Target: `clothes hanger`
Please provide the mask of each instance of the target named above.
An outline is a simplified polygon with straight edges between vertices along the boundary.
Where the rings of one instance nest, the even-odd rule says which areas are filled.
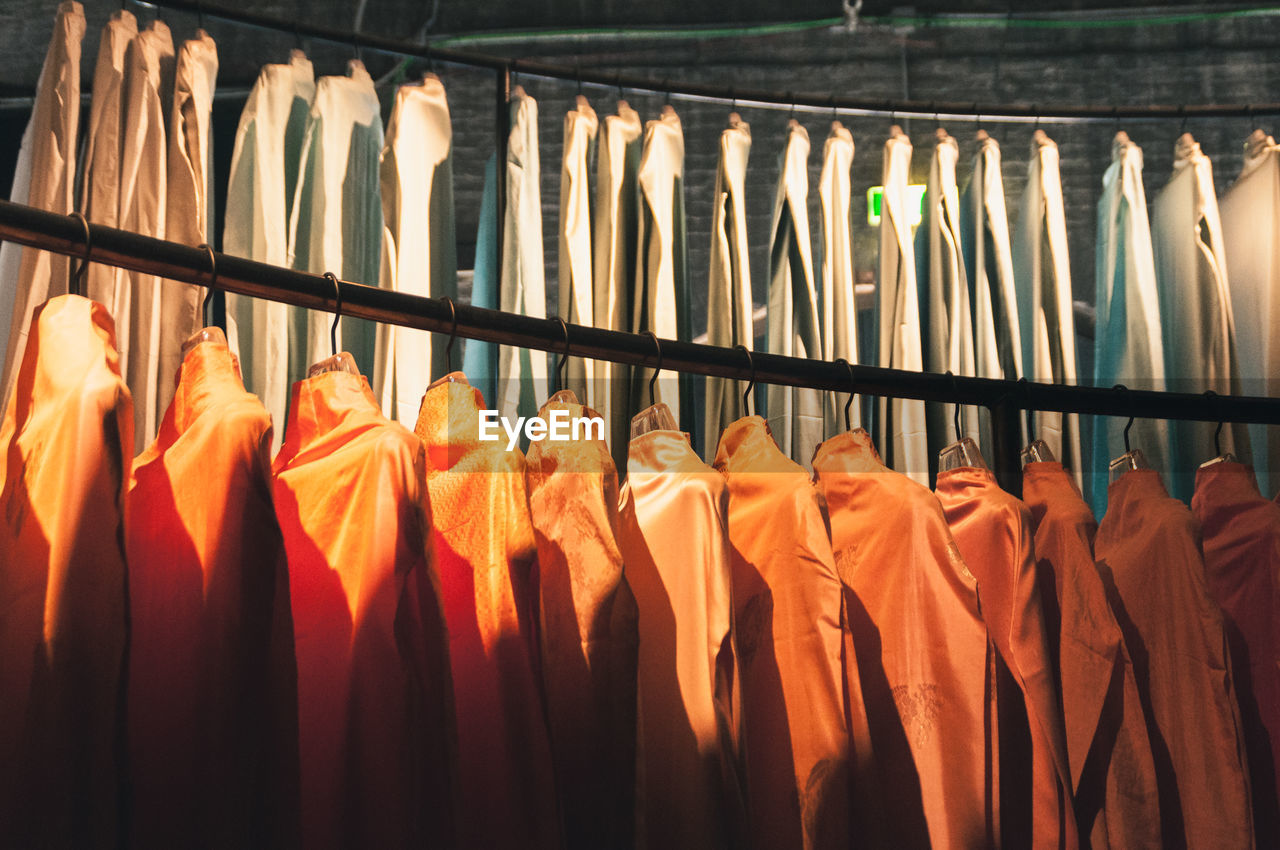
[[[561,327],[564,339],[564,348],[559,357],[556,371],[558,391],[551,396],[547,403],[576,404],[580,403],[576,393],[567,387],[567,372],[570,344],[568,325],[561,316],[553,318]]]
[[[1132,396],[1131,391],[1122,384],[1117,384],[1112,388],[1127,395],[1130,401],[1131,414],[1123,432],[1123,439],[1126,452],[1118,458],[1112,460],[1109,466],[1109,480],[1113,482],[1126,472],[1131,470],[1150,469],[1149,464],[1141,450],[1131,448],[1129,434],[1136,417],[1133,413]]]
[[[456,305],[451,297],[443,297],[438,300],[447,304],[450,310],[451,328],[448,341],[445,350],[445,374],[431,383],[427,389],[431,389],[438,385],[446,383],[455,383],[468,384],[464,375],[455,374],[452,361],[452,352],[457,336],[457,329],[458,321],[456,311]]]
[[[838,358],[834,362],[843,364],[846,368],[849,374],[850,388],[849,395],[844,406],[844,421],[846,431],[852,431],[851,416],[851,406],[856,396],[856,381],[854,371],[852,365],[844,358]]]
[[[977,445],[972,439],[964,435],[961,423],[961,412],[963,405],[956,401],[954,413],[954,427],[957,440],[940,451],[938,467],[940,473],[946,471],[966,467],[988,469]],[[958,383],[954,374],[950,370],[946,373],[951,379],[953,391],[958,390]]]
[[[1203,469],[1221,463],[1233,463],[1237,460],[1233,453],[1222,451],[1220,441],[1221,432],[1224,426],[1224,420],[1220,419],[1215,429],[1214,436],[1214,443],[1215,457],[1201,464],[1199,468]],[[1212,390],[1208,390],[1204,394],[1208,403],[1212,406],[1216,404],[1215,400],[1218,394]]]
[[[86,297],[87,288],[86,281],[92,246],[92,236],[91,229],[87,220],[81,212],[73,212],[69,216],[81,224],[84,236],[83,243],[84,247],[81,256],[81,262],[72,275],[69,282],[69,293],[82,297]]]
[[[753,405],[753,392],[756,382],[756,371],[751,351],[743,344],[737,344],[734,348],[742,350],[747,359],[750,375],[749,381],[747,386],[743,393],[743,402],[744,416],[748,416],[752,415]]]
[[[206,252],[209,259],[209,279],[206,285],[206,292],[201,303],[200,323],[202,327],[196,330],[184,343],[181,350],[184,357],[192,349],[203,342],[216,342],[226,346],[227,341],[223,331],[219,328],[213,325],[208,316],[218,276],[216,255],[209,243],[202,243],[198,249]]]
[[[1030,441],[1020,454],[1023,467],[1030,463],[1037,462],[1054,462],[1055,458],[1051,449],[1043,440],[1034,438],[1033,414],[1034,412],[1030,404],[1030,395],[1029,384],[1026,377],[1018,378],[1018,383],[1022,388],[1026,405],[1024,409],[1025,415],[1027,436]]]
[[[650,406],[632,418],[630,438],[634,439],[646,433],[657,430],[680,430],[667,403],[656,402],[655,386],[662,364],[662,351],[659,339],[651,330],[643,332],[653,340],[657,355],[657,361],[648,385]]]
[[[326,272],[323,276],[334,284],[335,294],[334,318],[331,327],[331,346],[332,356],[318,362],[310,367],[307,374],[308,378],[329,372],[345,372],[360,376],[359,370],[351,354],[345,351],[338,352],[338,328],[341,317],[342,299],[341,281],[331,272]]]

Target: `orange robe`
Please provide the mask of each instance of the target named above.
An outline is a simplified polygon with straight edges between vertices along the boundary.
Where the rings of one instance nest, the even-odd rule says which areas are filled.
[[[36,309],[18,378],[0,433],[0,700],[0,842],[14,846],[117,847],[123,771],[117,746],[123,735],[122,676],[127,627],[127,581],[124,550],[124,495],[131,463],[133,418],[131,398],[120,375],[113,321],[102,306],[77,296],[60,296]]]
[[[1261,496],[1252,469],[1240,463],[1220,462],[1198,470],[1191,510],[1203,528],[1203,548],[1210,595],[1222,607],[1232,654],[1236,689],[1246,736],[1258,845],[1266,847],[1280,846],[1280,826],[1277,822],[1276,765],[1280,763],[1280,548],[1280,506]]]
[[[1062,706],[1041,591],[1045,579],[1036,560],[1030,511],[1025,504],[999,488],[990,470],[966,467],[939,472],[936,491],[964,562],[977,579],[980,604],[987,631],[1006,670],[1022,696],[1022,713],[1017,711],[1017,700],[1002,701],[1001,709],[1014,709],[999,717],[1001,738],[1003,845],[1020,846],[1025,840],[1037,848],[1074,848],[1079,846],[1072,796],[1072,790]],[[1024,725],[1028,739],[1020,746],[1008,746]],[[1029,790],[1030,823],[1021,819]]]
[[[449,749],[451,745],[448,673],[433,565],[429,557],[422,445],[410,431],[384,417],[364,378],[345,372],[328,372],[294,383],[284,444],[273,465],[273,496],[286,548],[297,657],[301,816],[304,848],[452,845]]]
[[[245,391],[232,356],[224,343],[208,341],[196,345],[182,360],[175,394],[162,423],[157,440],[135,460],[127,500],[126,545],[129,568],[130,626],[128,717],[132,809],[131,847],[220,846],[289,846],[297,843],[297,696],[292,624],[284,545],[271,498],[271,418],[257,398]]]
[[[1023,499],[1030,510],[1035,530],[1034,544],[1045,591],[1046,612],[1058,611],[1057,631],[1049,622],[1060,677],[1068,751],[1078,828],[1093,850],[1161,847],[1159,803],[1152,752],[1130,655],[1092,556],[1098,525],[1072,477],[1059,462],[1027,463],[1023,472]]]
[[[620,495],[618,540],[639,616],[638,696],[639,700],[637,808],[638,846],[654,848],[720,848],[731,845],[738,836],[741,797],[734,756],[733,697],[736,674],[732,642],[732,605],[727,529],[727,489],[723,478],[696,455],[685,433],[656,429],[631,440],[628,450],[628,476]]]
[[[1124,638],[1132,654],[1154,756],[1160,803],[1162,833],[1166,846],[1184,841],[1187,848],[1254,848],[1252,809],[1243,737],[1222,613],[1209,595],[1202,552],[1200,527],[1184,504],[1168,495],[1156,470],[1128,470],[1108,488],[1108,508],[1095,540],[1095,557]]]
[[[636,716],[637,613],[635,599],[627,582],[618,541],[618,484],[615,466],[604,440],[585,437],[573,441],[543,440],[531,443],[527,458],[527,482],[539,567],[541,662],[567,847],[588,849],[629,847],[634,843]],[[600,415],[582,405],[558,402],[545,404],[538,416],[549,419],[557,409],[572,419]]]
[[[835,564],[844,585],[860,682],[875,754],[874,773],[883,805],[886,846],[898,847],[972,848],[996,845],[999,803],[993,773],[998,766],[987,720],[993,693],[988,681],[988,639],[978,608],[976,582],[963,563],[934,494],[915,481],[884,466],[863,429],[830,438],[819,447],[813,462],[817,487],[828,505]]]
[[[415,430],[426,449],[427,485],[434,522],[431,532],[439,565],[454,687],[460,779],[460,845],[466,848],[552,848],[560,845],[559,816],[543,700],[535,665],[537,654],[537,558],[525,478],[525,458],[518,448],[507,453],[505,440],[479,441],[482,396],[458,371],[427,388]]]
[[[841,848],[849,846],[849,736],[844,698],[843,592],[817,493],[802,467],[780,453],[763,418],[751,415],[732,424],[722,434],[714,465],[727,479],[735,626],[742,695],[741,714],[751,846],[762,848]]]

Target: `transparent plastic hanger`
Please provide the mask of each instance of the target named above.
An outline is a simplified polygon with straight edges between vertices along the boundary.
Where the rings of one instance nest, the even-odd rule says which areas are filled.
[[[341,296],[341,284],[337,277],[331,272],[326,272],[324,276],[334,284],[336,296],[333,322],[331,326],[331,348],[333,355],[312,365],[308,370],[307,377],[311,378],[329,372],[344,372],[356,375],[361,375],[359,369],[350,353],[345,351],[338,352],[337,337],[337,331],[341,316],[342,301]]]
[[[210,261],[209,278],[204,297],[201,304],[201,323],[203,327],[190,336],[184,343],[181,349],[183,358],[194,348],[204,342],[215,342],[225,346],[227,342],[224,332],[219,328],[211,324],[209,317],[209,311],[218,277],[216,259],[216,255],[209,244],[204,243],[198,248],[207,252]]]
[[[963,434],[961,423],[961,404],[956,403],[954,413],[954,427],[957,438],[955,442],[940,451],[938,467],[939,472],[968,467],[982,469],[988,468],[976,442]],[[952,379],[953,389],[955,388],[955,374],[948,372]]]
[[[561,326],[564,337],[565,348],[559,358],[557,368],[557,385],[561,388],[549,397],[547,404],[581,404],[574,391],[567,388],[566,373],[569,354],[569,333],[567,323],[561,317],[554,317]]]
[[[670,409],[667,404],[655,401],[655,387],[662,363],[662,354],[660,342],[652,331],[644,332],[653,339],[657,353],[657,360],[652,377],[649,382],[649,394],[650,406],[634,416],[631,423],[630,438],[634,439],[646,433],[658,430],[680,430]]]
[[[1201,464],[1199,468],[1202,469],[1213,466],[1220,463],[1232,463],[1236,462],[1236,458],[1232,452],[1222,452],[1220,441],[1221,433],[1224,426],[1224,421],[1220,420],[1218,423],[1214,433],[1214,441],[1215,457]],[[1211,405],[1217,394],[1214,391],[1210,390],[1204,394]]]
[[[1021,462],[1023,467],[1031,463],[1042,462],[1054,462],[1056,459],[1050,447],[1042,439],[1034,439],[1033,412],[1029,405],[1025,410],[1026,427],[1027,435],[1030,440],[1029,444],[1022,449],[1021,456]],[[1018,381],[1025,386],[1026,378],[1022,378]]]
[[[1109,481],[1114,482],[1125,473],[1132,470],[1150,469],[1150,465],[1140,449],[1131,448],[1129,434],[1136,417],[1131,415],[1123,431],[1123,439],[1126,452],[1109,463]],[[1116,385],[1116,389],[1129,393],[1128,389],[1122,385]]]

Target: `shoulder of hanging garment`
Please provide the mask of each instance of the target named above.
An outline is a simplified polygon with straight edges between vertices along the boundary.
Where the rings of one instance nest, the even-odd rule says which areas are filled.
[[[57,8],[57,20],[65,30],[65,35],[78,44],[85,34],[86,28],[86,22],[82,4],[73,0],[64,0]]]
[[[566,112],[566,123],[571,116],[575,123],[588,128],[589,135],[594,136],[598,125],[598,116],[585,96],[577,95],[575,99],[575,106]]]
[[[830,130],[825,143],[824,147],[828,149],[839,146],[847,146],[849,150],[849,155],[853,156],[854,141],[850,130],[837,120],[833,120]]]
[[[624,100],[620,100],[617,105],[615,114],[606,116],[603,122],[604,132],[608,134],[620,134],[625,142],[634,141],[640,137],[644,129],[638,113]]]
[[[905,134],[899,126],[895,124],[891,127],[889,137],[887,138],[884,146],[886,155],[910,157],[913,147],[909,137]]]

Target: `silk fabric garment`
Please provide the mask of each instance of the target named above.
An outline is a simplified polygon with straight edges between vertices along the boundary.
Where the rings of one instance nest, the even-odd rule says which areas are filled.
[[[1029,838],[1030,846],[1073,848],[1080,846],[1073,808],[1072,789],[1063,712],[1042,591],[1046,579],[1036,558],[1030,510],[1025,504],[1000,489],[990,471],[969,466],[939,472],[936,492],[962,557],[976,577],[982,613],[988,633],[1022,695],[1029,735],[1029,753],[1005,747],[1013,727],[1001,716],[1002,766],[1019,765],[1013,781],[1001,785],[1008,792],[1030,781],[1031,833],[1026,838],[1013,828],[1002,833],[1004,844],[1016,845]],[[1005,823],[1021,823],[1017,813],[1002,807]],[[1001,776],[1008,781],[1012,776],[1002,769]]]
[[[60,296],[35,309],[21,370],[0,431],[0,605],[5,614],[0,620],[0,813],[5,842],[15,846],[116,847],[123,843],[119,811],[124,802],[122,689],[128,626],[128,590],[124,546],[124,503],[133,445],[131,399],[120,373],[111,318],[102,306],[76,296]]]
[[[185,356],[159,436],[134,462],[127,500],[126,543],[129,568],[130,648],[128,675],[129,757],[132,799],[130,846],[286,847],[298,844],[297,675],[285,548],[272,500],[270,458],[272,422],[263,405],[243,388],[235,361],[223,341],[197,343]]]
[[[273,463],[273,496],[287,554],[297,662],[302,844],[306,847],[453,845],[453,734],[448,665],[438,580],[428,537],[431,524],[424,486],[423,448],[413,433],[384,417],[363,376],[333,370],[294,384],[285,443]]]
[[[1210,597],[1201,549],[1201,529],[1186,506],[1168,495],[1156,470],[1140,469],[1126,472],[1110,485],[1108,512],[1101,522],[1095,544],[1095,556],[1116,617],[1132,655],[1155,761],[1163,839],[1190,847],[1255,847],[1251,801],[1243,734],[1222,613]]]
[[[1209,593],[1222,608],[1233,662],[1234,679],[1247,745],[1258,846],[1274,846],[1280,842],[1275,766],[1280,760],[1280,636],[1277,624],[1280,596],[1280,506],[1260,495],[1250,468],[1237,462],[1222,461],[1198,469],[1191,511],[1203,528],[1203,546]]]
[[[9,200],[61,214],[72,213],[80,107],[80,70],[81,44],[86,27],[82,4],[66,0],[58,5],[52,34],[37,85],[30,119],[23,134]],[[5,351],[0,381],[0,408],[7,406],[19,374],[34,310],[47,299],[68,292],[68,260],[61,256],[7,242],[0,246],[0,348]]]
[[[1095,849],[1161,847],[1159,798],[1153,757],[1132,660],[1092,556],[1098,525],[1070,474],[1059,462],[1032,462],[1023,467],[1023,495],[1035,528],[1034,542],[1052,647],[1061,685],[1067,749],[1077,823],[1082,843]]]
[[[730,117],[729,125],[720,135],[712,217],[710,267],[708,281],[707,344],[725,347],[744,346],[749,350],[754,349],[754,325],[745,198],[746,172],[751,144],[750,126],[734,113]],[[706,381],[706,400],[704,454],[710,455],[723,429],[746,413],[738,383],[729,379],[707,376]]]
[[[574,108],[565,113],[564,142],[561,168],[558,273],[558,314],[570,323],[592,326],[594,319],[593,251],[590,176],[599,124],[596,114],[583,95],[578,95]],[[567,365],[567,386],[588,404],[594,404],[596,362],[571,357]]]
[[[239,119],[229,177],[222,247],[227,253],[275,265],[289,265],[292,249],[289,223],[298,178],[302,148],[315,85],[312,65],[300,51],[294,50],[287,64],[267,64],[261,69]],[[289,340],[301,337],[305,330],[292,321],[293,309],[285,304],[226,293],[226,328],[230,349],[240,360],[247,390],[259,396],[275,423],[285,423],[289,393]],[[273,431],[273,452],[278,450],[283,437],[283,427]]]
[[[734,698],[738,684],[732,634],[733,612],[728,531],[728,490],[722,476],[697,458],[685,433],[656,429],[637,436],[630,444],[627,479],[620,492],[618,540],[629,584],[635,596],[639,616],[637,846],[652,848],[683,847],[722,848],[741,844],[742,820]]]
[[[552,400],[538,412],[548,422],[558,415],[571,422],[583,417],[601,421],[600,433],[588,432],[570,441],[546,440],[531,442],[527,462],[529,501],[539,560],[539,609],[542,673],[546,690],[552,749],[565,827],[565,844],[574,849],[634,847],[635,835],[638,623],[636,601],[625,576],[619,534],[617,474],[603,438],[603,421],[595,411],[577,403]]]
[[[1277,396],[1274,376],[1280,373],[1280,288],[1280,180],[1280,148],[1271,137],[1256,129],[1245,143],[1242,171],[1219,203],[1224,249],[1229,261],[1231,301],[1236,330],[1242,391],[1248,395]],[[1271,496],[1280,488],[1280,427],[1254,424],[1249,426],[1253,464],[1262,494]]]
[[[988,706],[994,696],[988,677],[988,641],[978,604],[976,583],[960,556],[936,498],[927,488],[882,465],[867,433],[860,429],[824,441],[814,459],[815,482],[829,509],[835,564],[844,588],[860,682],[874,749],[874,780],[883,804],[886,846],[961,848],[998,845],[999,818],[997,740],[988,723]]]
[[[803,469],[779,451],[763,418],[753,415],[731,425],[721,438],[714,467],[726,477],[729,492],[728,525],[733,582],[734,617],[742,693],[741,716],[751,846],[762,848],[819,848],[847,846],[850,839],[850,770],[849,721],[844,703],[843,593],[818,495]],[[864,716],[859,698],[855,710]]]
[[[1163,337],[1167,390],[1199,394],[1211,390],[1221,395],[1240,394],[1241,384],[1225,248],[1210,160],[1189,134],[1183,133],[1175,147],[1173,175],[1153,202],[1152,233]],[[1219,429],[1214,422],[1170,421],[1170,494],[1189,502],[1199,464],[1225,451],[1248,457],[1247,427],[1234,424]]]
[[[882,200],[877,297],[877,366],[915,371],[923,371],[919,297],[917,289],[915,257],[911,240],[912,221],[908,185],[912,147],[909,139],[895,124],[884,147],[882,175],[884,190]],[[906,399],[882,399],[879,404],[874,435],[888,466],[926,485],[929,481],[930,460],[926,436],[925,409],[923,401]]]
[[[859,363],[858,319],[855,294],[851,207],[852,197],[850,178],[854,149],[853,135],[838,121],[834,121],[824,146],[819,191],[822,222],[819,301],[821,305],[823,356],[826,360],[843,359],[852,364]],[[824,408],[824,436],[834,437],[844,429],[861,424],[861,404],[855,399],[849,424],[837,416],[839,394],[829,393]]]
[[[1019,210],[1019,221],[1014,235],[1013,254],[1024,374],[1033,381],[1075,385],[1078,375],[1071,278],[1058,151],[1056,144],[1041,130],[1034,131],[1027,180]],[[1075,477],[1078,484],[1083,482],[1083,461],[1079,414],[1039,411],[1034,436],[1044,440],[1052,452]]]
[[[428,491],[433,519],[431,534],[437,556],[448,634],[458,731],[460,847],[557,847],[561,844],[555,782],[537,666],[539,578],[536,543],[529,510],[525,458],[518,448],[508,452],[504,443],[479,440],[480,411],[485,401],[459,372],[434,382],[426,393],[415,431],[426,447]]]
[[[427,74],[420,80],[397,87],[379,170],[384,225],[383,246],[386,253],[382,284],[394,291],[435,298],[457,298],[457,269],[452,160],[452,129],[445,89],[436,74]],[[429,332],[379,323],[373,385],[385,415],[411,428],[416,421],[418,408],[432,375],[446,372],[443,340],[435,341]]]
[[[776,192],[771,233],[768,326],[768,349],[770,353],[803,358],[818,358],[824,355],[814,280],[807,206],[808,196],[807,162],[810,148],[807,131],[793,119],[789,124],[787,141],[781,156],[780,176]],[[766,387],[766,408],[770,426],[784,455],[807,467],[823,435],[823,395],[815,389],[771,384]]]

